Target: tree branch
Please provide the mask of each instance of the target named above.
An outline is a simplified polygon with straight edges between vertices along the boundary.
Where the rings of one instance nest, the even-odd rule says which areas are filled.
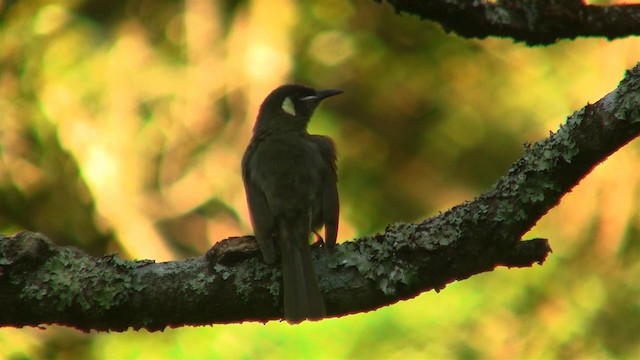
[[[640,64],[629,71],[616,89],[593,105],[588,105],[568,118],[567,123],[545,140],[525,147],[525,153],[490,190],[473,201],[455,207],[440,215],[416,224],[399,223],[388,226],[385,232],[340,244],[333,255],[320,248],[314,249],[313,255],[329,317],[376,309],[433,289],[438,291],[450,283],[500,266],[523,267],[544,261],[551,249],[545,239],[521,240],[522,236],[568,192],[598,164],[640,134]],[[122,331],[128,328],[155,330],[176,326],[281,319],[280,271],[262,263],[253,237],[233,238],[220,242],[203,257],[163,263],[148,261],[124,261],[112,255],[96,259],[74,248],[53,246],[42,234],[24,232],[11,237],[0,237],[0,326],[33,326],[56,323],[84,330],[109,330]]]
[[[587,5],[581,0],[500,0],[496,2],[459,0],[386,0],[398,13],[405,12],[440,23],[446,32],[454,32],[465,38],[484,38],[488,36],[508,37],[518,41],[522,41],[529,45],[539,45],[550,44],[562,39],[574,39],[579,36],[599,37],[600,36],[612,39],[640,34],[640,5],[619,5],[609,6]]]

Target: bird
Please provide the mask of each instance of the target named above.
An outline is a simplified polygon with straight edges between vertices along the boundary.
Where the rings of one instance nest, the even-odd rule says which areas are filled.
[[[305,320],[319,320],[326,315],[325,304],[312,263],[309,235],[313,232],[329,251],[335,247],[339,222],[339,200],[337,186],[336,150],[335,143],[330,137],[308,133],[307,126],[315,110],[323,99],[343,93],[334,89],[318,91],[306,86],[297,84],[286,84],[275,89],[265,98],[259,109],[252,136],[241,163],[242,175],[252,227],[264,261],[268,265],[275,265],[279,251],[283,281],[283,293],[284,317],[287,322],[295,324]],[[317,231],[324,226],[324,239],[317,235]]]

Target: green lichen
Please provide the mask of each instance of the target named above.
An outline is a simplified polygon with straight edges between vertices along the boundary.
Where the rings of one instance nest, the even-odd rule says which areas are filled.
[[[399,249],[416,245],[410,241],[418,236],[423,236],[427,233],[420,232],[418,224],[396,223],[389,226],[384,234],[362,239],[353,245],[347,244],[350,248],[338,250],[329,261],[329,266],[353,267],[365,278],[374,282],[385,295],[394,295],[400,285],[409,285],[416,279],[417,269],[395,255]]]
[[[473,223],[477,225],[478,224],[480,220],[485,220],[487,217],[489,209],[489,206],[481,203],[477,208],[477,211],[474,212],[472,216]]]
[[[272,279],[272,273],[274,269],[270,268],[260,260],[254,258],[249,260],[247,265],[240,271],[236,271],[233,279],[237,294],[245,301],[249,299],[251,294],[255,291],[255,284],[256,284],[266,279]]]
[[[46,296],[51,306],[60,311],[68,307],[75,302],[80,302],[84,288],[77,276],[78,272],[74,272],[76,266],[74,253],[69,249],[61,250],[58,255],[51,258],[39,269],[39,275],[32,277],[34,281],[28,282],[21,290],[20,297],[25,299],[32,298],[42,299]],[[85,263],[80,263],[80,270],[90,265]]]
[[[268,282],[268,291],[272,296],[274,305],[277,303],[280,296],[281,287],[280,284],[280,276],[277,271],[272,271],[270,272],[271,276]]]
[[[348,249],[344,249],[344,246],[338,249],[335,254],[332,255],[328,263],[330,268],[335,268],[339,266],[347,268],[351,267],[355,267],[360,274],[364,275],[368,274],[371,270],[371,264],[370,260],[365,257],[362,252],[356,251],[351,251]]]
[[[616,91],[608,95],[610,104],[611,102],[615,108],[614,115],[617,119],[630,121],[634,123],[640,122],[640,81],[636,79],[638,70],[638,66],[631,71],[627,71],[624,79],[620,83]]]
[[[102,312],[128,301],[132,291],[142,291],[145,287],[138,274],[131,270],[141,264],[133,264],[114,258],[107,257],[100,259],[91,258],[73,248],[61,248],[40,267],[35,274],[31,274],[28,281],[23,284],[20,297],[24,299],[32,298],[39,299],[47,299],[48,303],[58,311],[64,311],[73,306],[79,306],[82,311]],[[15,281],[24,281],[24,279],[19,279]]]
[[[209,293],[208,289],[211,284],[215,281],[215,276],[207,275],[201,272],[196,275],[196,277],[191,278],[186,284],[187,288],[187,292],[195,293],[200,296],[205,296]]]
[[[213,266],[213,270],[220,275],[223,280],[227,280],[231,275],[231,272],[230,272],[228,267],[225,266],[218,263],[217,264]]]
[[[501,201],[497,210],[496,211],[496,215],[495,217],[496,221],[506,222],[510,221],[513,213],[514,207],[512,203],[507,201]]]

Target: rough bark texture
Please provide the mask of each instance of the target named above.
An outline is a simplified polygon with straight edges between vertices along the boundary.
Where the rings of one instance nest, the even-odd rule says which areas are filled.
[[[524,241],[520,238],[573,187],[604,159],[640,134],[640,65],[636,65],[614,91],[597,102],[574,113],[560,129],[543,141],[525,147],[524,154],[490,190],[473,201],[455,207],[440,215],[416,224],[399,223],[388,226],[385,232],[340,244],[334,254],[328,254],[321,248],[314,248],[314,260],[329,316],[367,311],[415,296],[424,291],[443,289],[447,284],[500,266],[521,267],[543,262],[551,249],[544,238]],[[173,262],[125,261],[111,255],[100,258],[91,257],[76,249],[56,247],[41,234],[24,232],[11,237],[0,237],[0,326],[36,326],[40,324],[60,324],[86,331],[93,329],[122,331],[128,328],[155,330],[176,326],[278,319],[282,317],[279,270],[263,265],[253,237],[232,238],[221,242],[202,257]]]
[[[539,45],[550,44],[562,39],[574,39],[580,36],[599,36],[613,39],[640,34],[640,5],[625,4],[609,6],[587,5],[580,0],[500,0],[496,2],[461,0],[386,0],[398,13],[405,12],[440,23],[446,32],[454,32],[466,38],[484,38],[488,36],[508,37],[516,41],[522,41],[530,45]]]

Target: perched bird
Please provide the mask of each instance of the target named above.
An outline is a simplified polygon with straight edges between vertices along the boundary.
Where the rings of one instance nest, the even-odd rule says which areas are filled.
[[[315,109],[323,99],[342,93],[338,90],[317,91],[306,86],[289,84],[281,86],[271,92],[261,105],[253,131],[253,135],[242,160],[242,173],[252,225],[265,263],[273,265],[276,261],[278,248],[281,260],[284,290],[284,317],[290,323],[297,323],[307,319],[320,319],[326,314],[324,300],[318,286],[318,281],[312,263],[309,235],[324,226],[325,230],[324,244],[330,249],[336,244],[339,213],[336,167],[336,152],[334,143],[330,137],[308,134],[307,125]]]

